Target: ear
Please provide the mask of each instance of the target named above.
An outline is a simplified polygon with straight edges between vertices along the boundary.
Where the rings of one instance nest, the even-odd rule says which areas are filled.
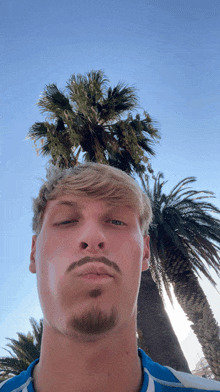
[[[35,273],[36,273],[36,245],[37,237],[38,236],[34,235],[32,237],[32,242],[30,258],[30,263],[29,268],[30,272]]]
[[[149,268],[150,252],[150,238],[147,234],[145,237],[144,235],[144,254],[142,264],[142,271],[144,271],[148,269]]]

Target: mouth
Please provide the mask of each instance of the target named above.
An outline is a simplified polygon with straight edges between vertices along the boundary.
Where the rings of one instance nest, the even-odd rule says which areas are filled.
[[[80,278],[84,280],[84,281],[97,282],[106,281],[112,278],[112,276],[107,274],[98,274],[88,273],[90,274],[85,274],[80,276]]]
[[[114,277],[112,273],[104,266],[97,266],[93,264],[89,264],[91,265],[86,265],[80,268],[77,275],[84,280],[95,281],[99,280],[97,281],[107,280]]]

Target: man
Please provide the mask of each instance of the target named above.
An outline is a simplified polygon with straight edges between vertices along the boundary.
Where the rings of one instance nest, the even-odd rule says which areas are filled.
[[[100,164],[89,163],[64,171],[55,168],[47,175],[47,180],[41,188],[39,195],[34,201],[33,235],[29,271],[36,273],[39,296],[44,316],[44,326],[40,359],[31,364],[26,371],[0,385],[0,392],[12,391],[34,392],[157,392],[208,391],[220,391],[220,383],[179,372],[156,364],[141,350],[137,349],[136,333],[137,301],[141,272],[148,268],[150,255],[148,229],[152,214],[149,200],[133,179],[120,170]]]

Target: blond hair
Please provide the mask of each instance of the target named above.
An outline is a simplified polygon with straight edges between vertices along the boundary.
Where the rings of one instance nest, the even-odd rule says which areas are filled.
[[[152,217],[152,211],[150,201],[148,197],[141,189],[135,180],[124,172],[120,170],[107,165],[89,162],[81,164],[69,169],[61,169],[52,165],[47,171],[46,180],[41,187],[37,198],[33,199],[33,208],[34,214],[32,224],[33,231],[38,235],[42,226],[44,214],[48,200],[53,200],[66,194],[72,194],[76,196],[86,196],[95,199],[104,200],[113,205],[123,205],[128,206],[135,210],[139,215],[140,221],[140,226],[143,234],[147,233]]]

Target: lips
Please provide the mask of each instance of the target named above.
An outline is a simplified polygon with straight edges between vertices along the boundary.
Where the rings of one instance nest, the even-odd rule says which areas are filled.
[[[104,266],[88,265],[88,264],[82,267],[78,270],[78,276],[92,275],[93,274],[99,276],[108,276],[113,277],[113,274]]]

